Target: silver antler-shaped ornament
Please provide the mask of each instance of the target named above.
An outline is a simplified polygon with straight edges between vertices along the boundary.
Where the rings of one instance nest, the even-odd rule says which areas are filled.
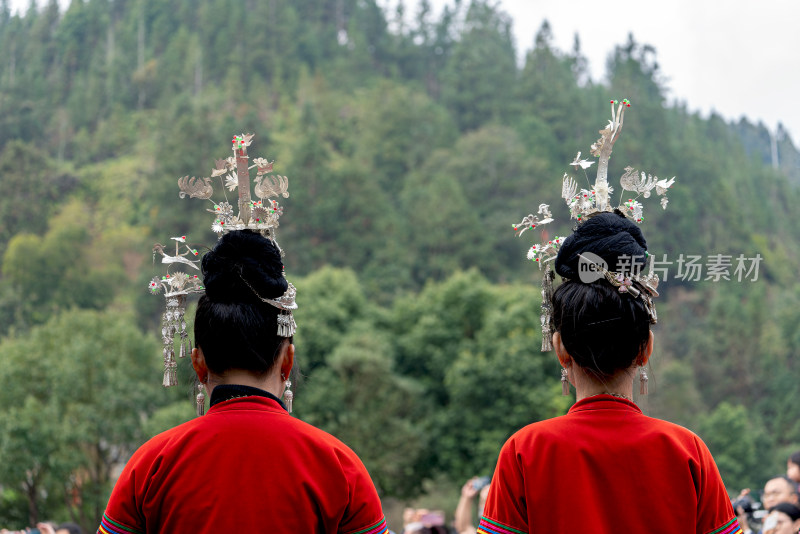
[[[623,125],[624,114],[626,109],[630,106],[630,102],[626,99],[620,102],[611,101],[612,118],[609,122],[605,129],[600,131],[601,137],[591,147],[591,154],[599,158],[598,169],[595,185],[595,191],[597,191],[597,209],[605,212],[608,208],[607,177],[609,160],[613,149],[614,144],[618,138]],[[616,110],[613,106],[618,103]]]

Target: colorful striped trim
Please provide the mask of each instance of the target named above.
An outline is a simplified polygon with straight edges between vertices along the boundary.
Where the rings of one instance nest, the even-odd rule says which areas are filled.
[[[743,532],[735,517],[728,522],[724,525],[714,530],[709,532],[708,534],[742,534]]]
[[[519,530],[490,519],[484,516],[482,516],[477,531],[478,533],[491,534],[527,534],[527,531]]]
[[[350,533],[351,534],[385,534],[389,532],[389,530],[386,525],[386,522],[384,516],[378,522],[364,529],[360,530]]]
[[[126,534],[130,533],[135,534],[145,534],[141,531],[124,525],[109,518],[107,514],[104,513],[99,527],[96,534]]]

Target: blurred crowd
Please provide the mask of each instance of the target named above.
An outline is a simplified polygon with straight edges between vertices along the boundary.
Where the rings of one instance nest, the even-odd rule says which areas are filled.
[[[407,508],[404,513],[403,534],[476,534],[477,519],[482,513],[490,484],[490,476],[473,477],[463,485],[460,496],[451,525],[447,525],[445,521],[445,513],[440,510],[419,509]],[[477,517],[473,516],[477,512]]]
[[[776,475],[765,483],[763,490],[755,493],[748,488],[743,489],[732,504],[737,514],[739,522],[744,534],[795,534],[800,532],[800,450],[788,457],[786,473]]]
[[[37,526],[19,530],[14,530],[0,529],[0,534],[84,534],[84,531],[76,523],[64,523],[58,524],[51,522],[43,522],[35,524]]]

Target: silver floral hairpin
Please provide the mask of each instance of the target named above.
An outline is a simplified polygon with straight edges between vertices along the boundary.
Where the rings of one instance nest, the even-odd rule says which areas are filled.
[[[654,190],[661,199],[661,205],[664,210],[669,202],[666,194],[675,181],[675,177],[665,180],[627,166],[620,180],[621,190],[637,194],[623,203],[621,194],[619,206],[613,208],[609,200],[614,191],[608,182],[608,166],[614,144],[618,140],[624,121],[625,110],[632,105],[625,99],[621,101],[611,100],[611,118],[605,128],[599,131],[600,137],[591,147],[590,153],[598,159],[597,173],[594,185],[590,184],[586,170],[596,162],[582,159],[579,151],[570,165],[576,170],[580,168],[584,172],[588,186],[579,190],[577,181],[567,173],[563,174],[561,195],[570,211],[570,217],[580,224],[594,213],[618,211],[638,223],[644,222],[643,207],[638,198],[649,198]],[[551,300],[553,292],[552,284],[555,277],[551,265],[565,239],[560,235],[536,244],[528,250],[527,258],[545,269],[542,285],[542,315],[541,319],[543,335],[542,351],[552,350],[552,311]],[[651,298],[657,295],[658,276],[653,273],[643,276],[626,273],[614,273],[603,267],[604,277],[622,292],[644,300],[654,324],[656,317],[655,309]],[[537,214],[529,214],[519,223],[511,225],[519,237],[527,230],[545,226],[554,221],[548,204],[540,204]],[[631,284],[635,280],[648,290],[642,293]]]

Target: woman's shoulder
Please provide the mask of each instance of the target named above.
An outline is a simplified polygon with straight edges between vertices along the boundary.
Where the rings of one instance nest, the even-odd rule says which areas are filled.
[[[534,441],[541,443],[545,441],[574,440],[577,434],[590,429],[589,435],[596,439],[609,435],[625,435],[625,440],[645,440],[663,444],[672,443],[685,448],[689,454],[704,454],[708,452],[707,446],[699,436],[689,429],[678,424],[639,413],[628,414],[625,425],[611,424],[604,430],[602,425],[593,420],[592,413],[587,417],[576,418],[569,414],[531,423],[513,433],[507,442],[511,446],[518,445],[523,447]]]
[[[306,440],[314,446],[327,449],[331,451],[341,458],[349,458],[360,463],[360,460],[356,454],[347,444],[337,437],[328,432],[297,418],[292,418],[292,422],[297,432],[296,439]]]

